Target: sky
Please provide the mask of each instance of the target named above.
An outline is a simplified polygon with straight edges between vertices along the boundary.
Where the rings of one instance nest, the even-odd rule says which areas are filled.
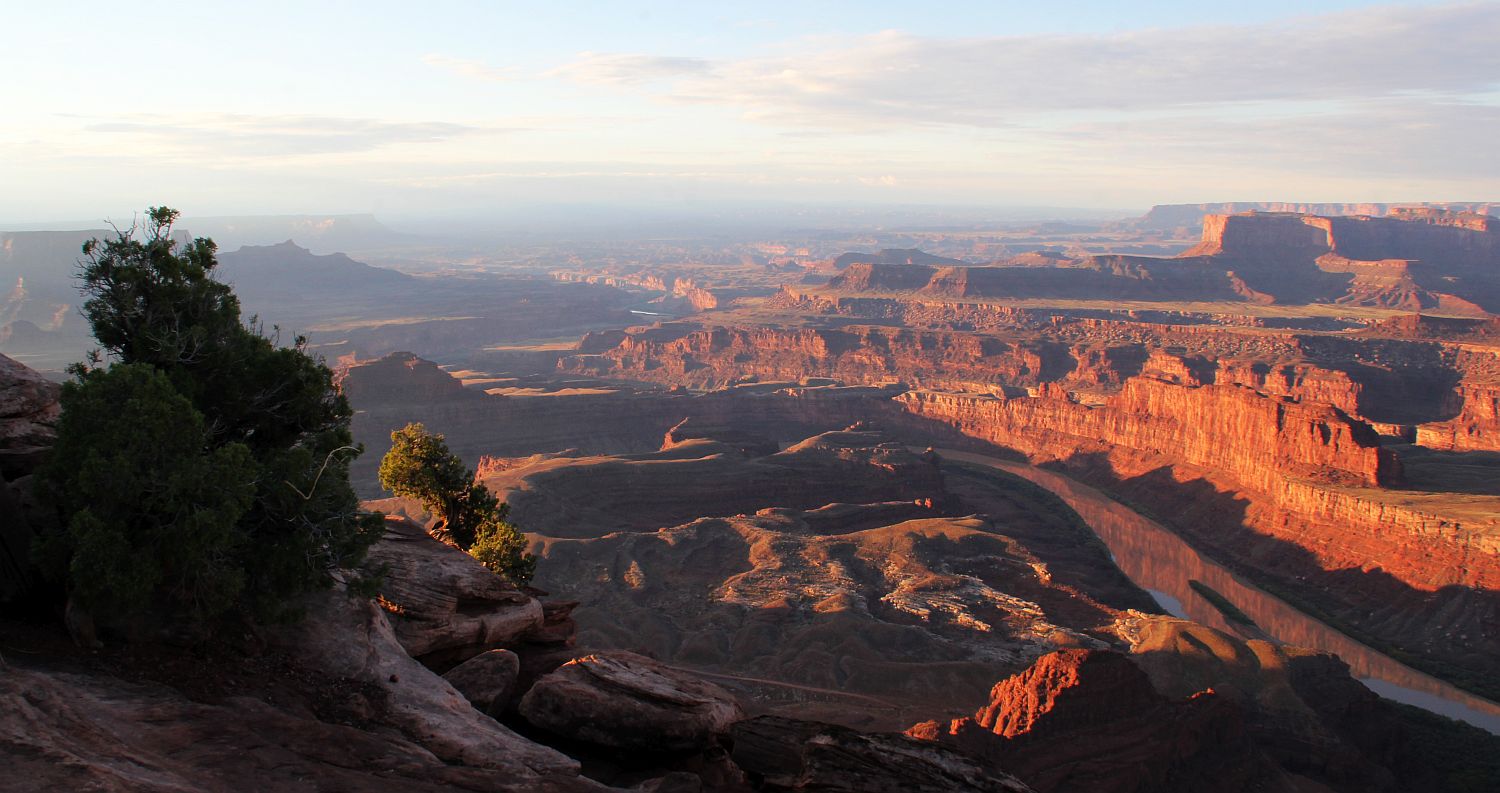
[[[1245,200],[1355,201],[1500,200],[1500,2],[1010,2],[724,2],[718,3],[304,2],[109,4],[73,0],[8,7],[0,42],[0,221],[20,222],[116,216],[164,202],[194,215],[374,212],[383,216],[487,215],[543,205],[696,206],[733,203],[1141,208],[1157,203]]]

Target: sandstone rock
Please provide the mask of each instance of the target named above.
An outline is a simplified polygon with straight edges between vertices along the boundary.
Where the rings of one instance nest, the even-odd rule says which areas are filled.
[[[108,676],[41,671],[0,665],[0,787],[7,791],[98,791],[102,793],[227,793],[249,789],[271,793],[297,793],[310,790],[377,790],[398,793],[435,793],[458,790],[504,793],[603,793],[605,787],[570,773],[537,774],[516,763],[484,768],[455,766],[402,735],[318,721],[308,713],[242,696],[217,705],[195,702],[165,686],[122,681]]]
[[[688,443],[693,440],[704,439],[717,441],[733,448],[745,457],[762,457],[774,454],[780,449],[774,439],[724,425],[710,425],[701,419],[689,417],[670,428],[663,439],[662,450],[666,451]]]
[[[543,621],[541,626],[527,635],[527,646],[548,646],[552,647],[571,646],[574,641],[578,625],[572,616],[575,609],[581,604],[577,601],[542,600]]]
[[[1024,793],[1032,789],[1012,776],[985,767],[976,760],[937,744],[888,733],[861,733],[832,725],[767,716],[762,716],[735,724],[733,760],[759,783],[758,789],[768,791],[818,791],[822,793]]]
[[[0,517],[0,566],[0,600],[12,598],[29,584],[31,543],[40,526],[35,522],[39,511],[32,508],[29,478],[55,440],[55,424],[60,412],[58,401],[61,387],[10,358],[0,354]]]
[[[1377,568],[1423,594],[1454,585],[1489,591],[1500,578],[1500,523],[1484,510],[1465,510],[1452,517],[1417,508],[1385,493],[1384,485],[1403,478],[1400,462],[1367,425],[1327,406],[1267,397],[1245,388],[1219,385],[1190,388],[1159,381],[1131,380],[1121,392],[1095,407],[1052,398],[1003,399],[985,395],[909,392],[898,399],[912,415],[953,428],[959,433],[1023,452],[1035,463],[1060,462],[1077,475],[1172,519],[1173,527],[1201,542],[1220,559],[1246,559],[1253,567],[1273,568],[1279,560],[1313,558],[1299,569],[1274,573],[1296,588],[1298,578],[1333,570]],[[1340,593],[1355,620],[1391,603],[1365,584]],[[1411,605],[1430,614],[1407,622],[1403,630],[1439,616],[1432,603]],[[1232,498],[1215,498],[1208,493],[1233,493]],[[1323,592],[1306,593],[1325,602]],[[1427,641],[1409,636],[1400,641]]]
[[[371,548],[364,567],[370,571],[385,570],[381,594],[397,638],[411,656],[435,662],[461,661],[482,651],[517,641],[543,623],[543,610],[541,604],[489,570],[462,551],[434,539],[420,527],[404,519],[387,518],[385,537]]]
[[[0,355],[0,476],[9,481],[31,473],[54,442],[56,435],[55,424],[60,414],[60,386],[27,367],[4,355]]]
[[[1286,476],[1363,485],[1389,484],[1400,480],[1399,459],[1381,446],[1371,427],[1330,407],[1268,397],[1248,388],[1219,385],[1191,387],[1145,377],[1127,380],[1122,390],[1097,408],[1058,399],[997,399],[968,394],[909,392],[900,399],[913,414],[956,424],[960,431],[1029,453],[1059,458],[1118,445],[1228,474],[1264,492],[1274,492]]]
[[[1461,405],[1457,416],[1445,421],[1432,422],[1417,426],[1416,442],[1422,446],[1448,451],[1500,451],[1500,383],[1463,383],[1457,389],[1456,397]]]
[[[463,695],[479,711],[498,718],[507,706],[515,691],[520,668],[520,658],[509,650],[497,649],[485,652],[471,658],[443,674],[443,678]]]
[[[614,651],[577,658],[539,680],[523,697],[518,711],[534,725],[569,738],[618,749],[670,752],[703,750],[744,715],[732,695],[717,686],[634,653]]]
[[[0,355],[0,449],[16,449],[50,445],[54,434],[52,427],[60,413],[58,402],[61,387],[28,367],[4,355]]]
[[[1401,739],[1401,728],[1375,694],[1351,676],[1347,665],[1335,655],[1258,640],[1245,641],[1197,623],[1164,617],[1141,617],[1124,632],[1132,641],[1132,660],[1148,674],[1154,687],[1169,697],[1183,697],[1205,688],[1235,702],[1245,714],[1247,728],[1259,748],[1282,766],[1343,789],[1384,790],[1396,787],[1387,767]]]
[[[1489,202],[1444,202],[1395,205],[1384,203],[1308,203],[1286,202],[1227,202],[1223,203],[1156,205],[1142,217],[1132,222],[1140,228],[1166,230],[1182,227],[1198,227],[1207,214],[1235,214],[1250,212],[1306,214],[1324,216],[1348,216],[1352,215],[1383,216],[1413,207],[1429,207],[1448,210],[1488,213],[1495,211],[1500,205]]]
[[[476,710],[453,686],[409,656],[382,608],[335,590],[309,597],[304,621],[271,633],[270,640],[324,673],[374,685],[384,697],[385,720],[444,761],[503,770],[525,777],[578,774],[579,763],[553,749],[531,742]]]
[[[970,718],[957,719],[947,726],[932,721],[912,727],[910,735],[956,746],[1018,776],[1039,791],[1200,791],[1292,791],[1290,781],[1251,743],[1238,708],[1209,690],[1176,702],[1157,693],[1146,674],[1122,654],[1096,650],[1063,650],[1040,658],[1031,668],[995,685],[988,703]]]
[[[732,675],[746,674],[788,685],[765,689],[781,703],[778,713],[861,727],[902,728],[911,721],[897,716],[904,708],[966,708],[988,691],[998,670],[1013,670],[1060,646],[1090,645],[1094,640],[1067,626],[1087,627],[1098,616],[1080,605],[1076,590],[1051,591],[1044,572],[994,524],[976,516],[941,518],[910,504],[840,505],[808,512],[778,509],[724,519],[705,519],[651,533],[616,533],[593,539],[538,541],[539,582],[561,594],[584,601],[576,612],[583,647],[642,651],[665,662]],[[806,687],[845,694],[836,714],[827,713],[824,697],[785,703],[785,693]],[[907,508],[929,513],[914,521]]]

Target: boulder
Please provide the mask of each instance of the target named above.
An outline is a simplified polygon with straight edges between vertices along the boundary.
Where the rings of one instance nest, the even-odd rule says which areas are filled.
[[[373,685],[382,696],[381,720],[401,730],[416,743],[447,762],[506,770],[521,777],[576,776],[580,770],[577,761],[519,735],[476,710],[453,686],[407,654],[384,610],[374,604],[337,590],[311,596],[306,604],[306,618],[299,624],[284,627],[268,635],[269,640],[323,673]]]
[[[460,550],[433,538],[421,527],[405,519],[387,517],[385,536],[370,549],[364,568],[370,572],[384,571],[381,595],[397,639],[411,656],[433,664],[462,661],[488,649],[515,643],[544,623],[543,605]]]
[[[520,669],[520,658],[513,652],[502,649],[495,649],[477,655],[443,674],[443,679],[460,692],[479,711],[497,718],[505,709],[515,691]]]
[[[123,680],[106,674],[6,667],[0,662],[0,789],[7,791],[92,791],[96,793],[225,793],[250,789],[272,793],[379,790],[383,793],[437,793],[456,790],[495,793],[605,793],[608,789],[583,777],[565,774],[545,776],[510,769],[469,767],[447,763],[402,735],[315,719],[306,709],[280,700],[273,704],[248,695],[211,703],[197,701],[166,685]]]
[[[617,749],[676,752],[704,750],[744,715],[729,692],[686,673],[634,653],[613,651],[576,658],[537,681],[521,700],[519,711],[531,724],[576,740]]]
[[[37,523],[29,481],[16,481],[27,479],[40,463],[55,441],[55,424],[60,412],[59,400],[60,386],[46,379],[36,372],[6,356],[0,354],[0,517],[0,593],[0,602],[18,596],[30,585],[30,550],[35,535],[45,525]]]
[[[986,768],[976,760],[940,745],[890,733],[862,733],[833,725],[765,715],[735,724],[732,733],[734,762],[759,782],[758,791],[819,791],[823,793],[1023,793],[1032,789],[1013,777]]]
[[[60,413],[59,398],[60,386],[27,367],[4,355],[0,355],[0,473],[7,479],[13,479],[30,472],[55,439],[55,423]]]

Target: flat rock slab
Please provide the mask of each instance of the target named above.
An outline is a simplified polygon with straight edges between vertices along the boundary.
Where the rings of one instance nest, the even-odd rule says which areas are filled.
[[[460,661],[498,645],[515,643],[542,625],[544,617],[542,605],[459,549],[434,539],[421,527],[405,519],[387,517],[385,536],[370,549],[364,568],[370,571],[383,571],[381,594],[391,613],[390,620],[399,642],[416,659],[443,653]]]
[[[571,661],[539,680],[522,699],[519,712],[534,725],[577,740],[614,748],[669,752],[694,751],[706,748],[744,715],[733,696],[718,686],[634,653],[618,651],[590,655]]]
[[[291,652],[325,674],[371,684],[383,695],[383,721],[399,729],[426,750],[447,762],[509,771],[519,777],[576,776],[580,771],[578,762],[550,748],[528,740],[474,709],[456,689],[406,653],[387,619],[387,613],[369,602],[334,591],[308,596],[306,617],[302,622],[266,632],[273,645]]]

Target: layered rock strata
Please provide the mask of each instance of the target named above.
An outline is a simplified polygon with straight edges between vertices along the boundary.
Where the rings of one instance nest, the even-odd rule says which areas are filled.
[[[381,601],[397,638],[410,656],[428,660],[444,657],[465,658],[484,650],[514,641],[543,625],[543,607],[539,602],[481,566],[466,553],[432,539],[422,527],[401,518],[387,518],[385,538],[371,548],[364,566],[381,579]]]
[[[570,661],[534,683],[519,704],[519,713],[532,724],[571,739],[616,749],[652,752],[686,752],[706,750],[744,716],[732,695],[715,685],[636,654],[616,651],[588,655]]]

